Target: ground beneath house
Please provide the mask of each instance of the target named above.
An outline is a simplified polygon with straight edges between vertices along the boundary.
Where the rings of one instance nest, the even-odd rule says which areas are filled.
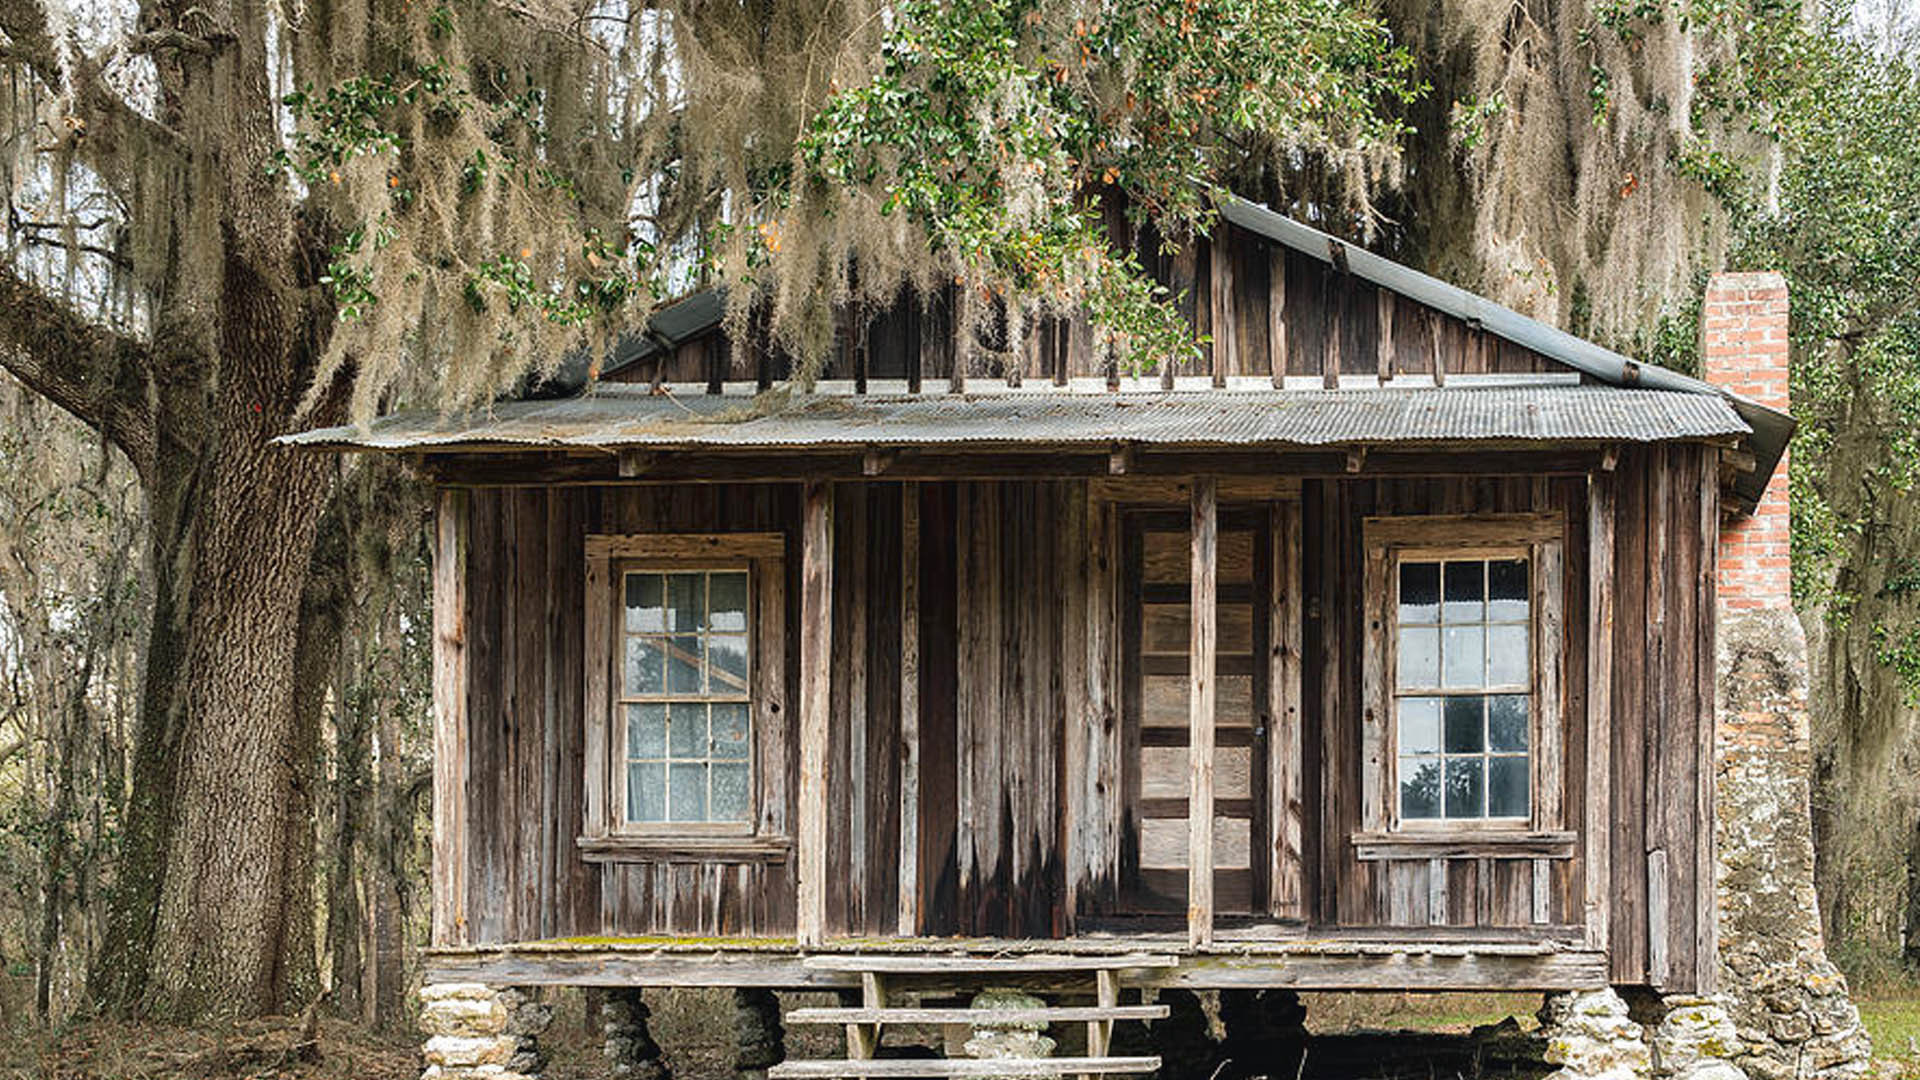
[[[420,1069],[417,1036],[407,1032],[378,1033],[340,1021],[286,1018],[196,1030],[102,1021],[78,1022],[53,1033],[28,1027],[18,1016],[0,1016],[0,1080],[416,1080]],[[1367,995],[1319,994],[1305,996],[1313,1042],[1304,1076],[1337,1075],[1362,1080],[1438,1080],[1515,1075],[1495,1062],[1478,1062],[1459,1051],[1473,1029],[1515,1016],[1524,1030],[1539,1002],[1536,995]],[[649,995],[653,1028],[677,1080],[731,1080],[732,1022],[729,996],[717,991],[671,991]],[[1920,1080],[1920,989],[1871,995],[1858,1002],[1879,1054],[1882,1080]],[[549,1080],[597,1080],[608,1075],[595,1038],[587,1035],[587,1001],[578,992],[555,995],[556,1019],[544,1041],[553,1054]],[[788,1033],[794,1056],[827,1057],[837,1052],[837,1034],[811,1029]],[[903,1030],[888,1041],[936,1043],[933,1033]]]

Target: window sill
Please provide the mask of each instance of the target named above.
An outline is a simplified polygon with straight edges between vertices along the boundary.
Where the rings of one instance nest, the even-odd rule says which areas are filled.
[[[686,834],[682,835],[635,835],[577,838],[576,844],[586,862],[622,862],[709,861],[738,862],[784,862],[789,858],[793,845],[793,839],[783,836],[711,835]]]
[[[1543,831],[1479,829],[1448,831],[1356,832],[1350,838],[1359,859],[1369,861],[1445,858],[1528,858],[1569,859],[1573,857],[1577,836],[1572,831]]]

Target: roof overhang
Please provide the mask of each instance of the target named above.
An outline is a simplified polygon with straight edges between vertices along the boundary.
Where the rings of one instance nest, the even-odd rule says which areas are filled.
[[[1747,508],[1757,503],[1786,449],[1796,424],[1791,415],[1705,382],[1656,365],[1642,363],[1421,272],[1368,251],[1237,196],[1215,190],[1215,203],[1223,218],[1242,229],[1337,268],[1356,277],[1555,360],[1610,385],[1725,398],[1752,430],[1748,443],[1757,467],[1735,477],[1731,491]]]
[[[1287,449],[1409,445],[1479,447],[1523,445],[1735,441],[1753,430],[1723,397],[1584,385],[1572,376],[1486,377],[1483,383],[1424,387],[1326,390],[1219,389],[1132,391],[1068,388],[988,394],[768,394],[760,396],[656,393],[642,386],[602,385],[589,394],[564,400],[510,402],[473,415],[402,414],[361,427],[345,426],[305,432],[281,440],[289,445],[325,449],[449,454],[503,450],[864,451],[877,449],[1174,448]]]
[[[1752,468],[1732,475],[1729,492],[1744,510],[1759,502],[1796,426],[1791,415],[1657,365],[1641,363],[1228,193],[1214,192],[1222,217],[1237,227],[1566,365],[1569,378],[1608,385],[1567,386],[1553,376],[1520,377],[1491,397],[1502,377],[1474,386],[1468,377],[1451,377],[1446,388],[1310,391],[1218,393],[1112,392],[1102,383],[1064,392],[903,396],[834,394],[762,397],[747,405],[736,393],[710,395],[586,382],[586,363],[575,364],[522,399],[458,417],[419,412],[384,418],[366,426],[321,429],[284,437],[287,445],[344,450],[455,453],[485,449],[849,449],[882,446],[1048,446],[1140,443],[1165,446],[1314,447],[1439,443],[1488,446],[1528,442],[1644,442],[1709,439],[1739,440],[1753,456]],[[662,308],[617,348],[608,373],[669,351],[681,343],[714,331],[724,316],[725,292],[707,289]]]

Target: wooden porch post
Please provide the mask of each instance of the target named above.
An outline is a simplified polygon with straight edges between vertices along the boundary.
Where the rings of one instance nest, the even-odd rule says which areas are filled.
[[[1615,612],[1614,579],[1615,538],[1614,534],[1615,492],[1613,471],[1604,469],[1588,476],[1588,617],[1586,751],[1587,788],[1585,800],[1583,882],[1586,943],[1590,948],[1605,950],[1610,942],[1610,837],[1612,705],[1611,699]]]
[[[1189,941],[1195,947],[1209,945],[1212,941],[1214,865],[1213,857],[1216,627],[1217,482],[1211,477],[1196,477],[1192,482],[1191,497],[1189,797],[1188,801]]]
[[[800,767],[797,833],[797,938],[801,945],[818,945],[824,940],[824,926],[827,826],[826,795],[829,741],[831,649],[832,643],[833,488],[830,481],[814,480],[805,485],[802,531],[802,575],[799,710]]]
[[[469,536],[469,492],[442,488],[437,497],[433,567],[433,779],[431,869],[431,943],[436,946],[465,945],[467,924],[466,887],[467,791],[467,567]]]

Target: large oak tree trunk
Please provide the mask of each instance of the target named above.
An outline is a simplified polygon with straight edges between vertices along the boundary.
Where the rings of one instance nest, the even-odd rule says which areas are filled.
[[[296,722],[295,660],[301,593],[326,480],[323,461],[269,450],[253,440],[236,441],[211,460],[201,498],[199,541],[192,554],[192,606],[179,691],[187,721],[179,743],[172,811],[145,1003],[152,1014],[179,1016],[282,1011],[312,990],[311,885],[311,802],[314,735]]]
[[[185,50],[156,56],[164,98],[197,194],[180,212],[168,281],[154,316],[152,454],[144,472],[153,512],[155,616],[121,872],[99,990],[113,1002],[179,1020],[288,1011],[311,1002],[318,983],[313,927],[314,805],[319,756],[318,709],[297,707],[304,688],[297,669],[303,588],[332,473],[327,460],[274,447],[272,438],[292,426],[332,318],[314,298],[309,248],[325,248],[297,227],[285,181],[268,167],[279,142],[265,59],[265,11],[257,3],[217,2],[155,8],[170,20],[232,29],[208,53]]]

